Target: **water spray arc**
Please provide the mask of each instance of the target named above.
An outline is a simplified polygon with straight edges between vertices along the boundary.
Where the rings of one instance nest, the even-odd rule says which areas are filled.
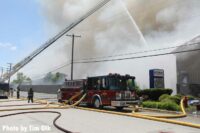
[[[118,1],[122,6],[122,7],[125,11],[133,25],[133,26],[135,29],[140,38],[140,41],[144,44],[142,45],[147,46],[147,43],[144,37],[144,36],[141,31],[133,17],[126,6],[122,0],[118,0]]]

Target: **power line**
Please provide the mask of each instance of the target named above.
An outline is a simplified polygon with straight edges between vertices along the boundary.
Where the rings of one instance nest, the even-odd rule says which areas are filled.
[[[177,54],[189,52],[199,51],[200,49],[200,48],[196,49],[187,50],[179,51],[169,52],[158,54],[146,55],[142,56],[130,57],[124,58],[112,59],[98,60],[90,61],[74,62],[74,63],[79,64],[83,64],[86,63],[84,64],[91,63],[99,63],[104,62],[119,61],[125,60],[136,59],[143,58],[152,57],[161,56],[173,54]]]
[[[79,61],[73,62],[77,64],[92,63],[104,62],[117,61],[126,60],[135,59],[142,58],[153,57],[166,55],[173,54],[177,54],[181,53],[192,52],[199,51],[200,49],[200,48],[198,49],[185,50],[181,51],[169,52],[165,53],[157,54],[142,56],[133,57],[123,58],[113,59],[101,60],[89,61],[85,61],[79,62],[81,61],[77,62]],[[183,48],[181,47],[196,45],[200,45],[200,44],[196,43],[190,43],[192,44],[187,44],[179,46],[171,47],[160,49],[158,49],[147,51],[146,52],[163,50],[171,48],[175,48],[179,47]],[[44,76],[48,73],[50,72],[54,72],[60,69],[66,67],[64,66],[68,66],[72,64],[70,63],[66,63],[48,72],[43,74],[43,75],[37,77],[41,77]],[[145,51],[141,51],[144,53],[145,53]],[[138,52],[136,53],[140,53],[142,52]],[[42,78],[38,78],[36,79],[40,79]],[[134,54],[136,54],[135,52]],[[35,78],[34,80],[36,80]]]
[[[132,57],[124,58],[112,59],[102,60],[86,61],[77,61],[73,62],[76,64],[85,63],[95,63],[102,62],[117,61],[123,60],[134,59],[143,58],[152,57],[165,55],[174,54],[189,52],[199,51],[200,49],[200,48],[198,49],[186,50],[184,51],[170,52],[165,53],[157,54],[142,56]],[[190,46],[195,45],[200,45],[199,43],[190,43],[192,44],[187,44],[179,46],[169,47],[167,48],[157,49],[146,51],[132,53],[128,53],[125,55],[130,54],[136,54],[140,53],[153,52],[163,50],[174,48]],[[71,65],[71,63],[66,63],[62,65],[61,65],[56,68],[53,69],[48,72],[44,73],[43,74],[39,76],[35,76],[33,80],[39,79],[41,79],[37,77],[42,77],[46,75],[46,74],[50,72],[54,72],[58,70],[67,66]],[[122,56],[122,55],[124,56],[125,54],[121,54],[117,56]],[[111,56],[109,57],[113,57],[115,56]]]
[[[34,80],[41,79],[40,77],[43,77],[47,74],[51,72],[54,72],[60,69],[68,66],[72,64],[70,63],[66,63],[62,65],[60,65],[60,66],[49,71],[44,73],[37,76],[34,76],[30,79]]]
[[[70,63],[65,63],[49,71],[44,73],[37,76],[35,76],[31,77],[31,79],[32,81],[40,79],[46,75],[47,74],[51,72],[54,72],[60,69],[68,66],[72,64]],[[23,83],[28,83],[31,81],[23,81]]]
[[[86,60],[91,60],[91,58],[89,59],[83,59]],[[125,55],[121,55],[119,56],[123,56]],[[106,58],[108,57],[103,57]],[[93,14],[92,12],[91,14]],[[106,1],[105,0],[105,2],[106,2]],[[83,21],[83,20],[82,19],[82,21]],[[112,57],[113,57],[113,56],[112,55]],[[101,58],[102,58],[102,57],[101,56]],[[110,57],[109,56],[109,58],[110,58]],[[93,59],[94,59],[94,58],[93,57]],[[26,65],[26,64],[25,63],[25,65]]]
[[[65,64],[54,69],[48,72],[49,73],[50,72],[54,72],[58,70],[67,66],[71,65],[71,63],[65,63]]]
[[[78,62],[88,60],[100,59],[109,58],[115,57],[124,56],[132,55],[145,53],[154,52],[166,50],[177,48],[182,47],[187,47],[196,45],[200,45],[200,42],[196,42],[198,43],[183,44],[185,45],[176,46],[168,47],[157,49],[148,50],[136,52],[127,53],[112,55],[99,57],[85,58],[78,60],[75,61]]]

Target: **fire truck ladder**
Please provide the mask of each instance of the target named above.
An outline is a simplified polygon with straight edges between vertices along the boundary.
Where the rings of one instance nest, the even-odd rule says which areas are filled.
[[[72,23],[67,27],[59,33],[54,37],[49,40],[37,49],[31,53],[28,57],[25,58],[14,66],[10,73],[4,76],[4,81],[17,72],[32,60],[38,55],[51,45],[64,35],[69,31],[72,29],[84,20],[93,14],[104,6],[112,0],[105,0],[103,1],[93,8],[88,12],[84,15],[74,22]]]

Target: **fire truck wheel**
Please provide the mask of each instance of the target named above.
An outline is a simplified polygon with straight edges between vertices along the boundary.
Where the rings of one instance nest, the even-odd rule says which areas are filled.
[[[60,99],[58,99],[58,102],[60,103],[64,102]]]
[[[99,98],[95,98],[94,103],[93,104],[94,108],[102,108],[102,106],[100,102]]]
[[[93,104],[89,103],[87,103],[86,106],[90,108],[93,107]]]
[[[117,107],[115,108],[119,111],[123,110],[123,107]]]

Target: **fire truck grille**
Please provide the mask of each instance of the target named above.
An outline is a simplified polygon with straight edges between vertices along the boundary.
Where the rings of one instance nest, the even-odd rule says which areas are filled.
[[[124,92],[120,95],[122,95],[122,99],[131,99],[131,92]]]

